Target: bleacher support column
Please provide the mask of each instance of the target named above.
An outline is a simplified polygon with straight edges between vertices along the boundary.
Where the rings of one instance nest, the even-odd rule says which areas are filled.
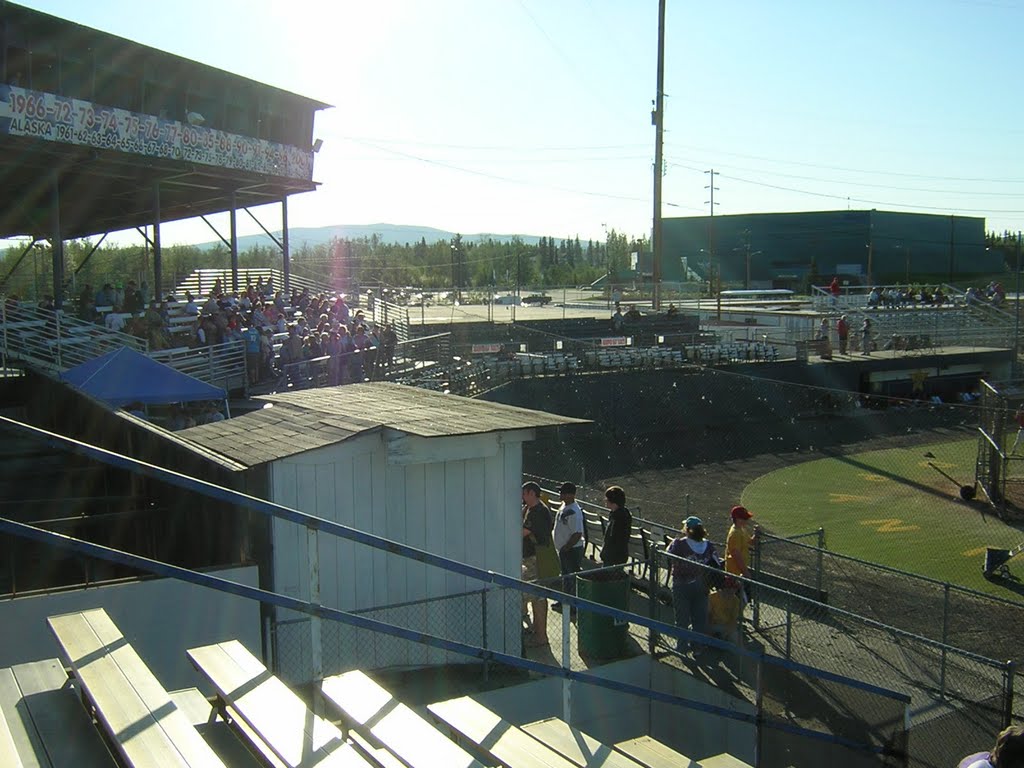
[[[825,545],[825,531],[823,527],[819,527],[818,531],[817,552],[817,563],[816,586],[819,597],[822,593],[823,577],[823,552]]]
[[[53,285],[54,307],[59,310],[63,308],[64,254],[60,210],[60,192],[59,188],[60,176],[58,171],[54,169],[51,173],[51,238],[53,273]]]
[[[1016,674],[1016,663],[1012,660],[1008,660],[1005,667],[1004,699],[1003,727],[1009,727],[1013,721],[1014,703],[1014,682]]]
[[[753,540],[754,548],[752,559],[752,571],[754,580],[758,582],[761,578],[761,559],[762,537],[758,530],[758,526],[755,526],[755,535]],[[755,630],[759,629],[759,619],[760,595],[756,587],[753,591],[753,596],[752,623]]]
[[[284,297],[290,295],[290,253],[289,236],[287,195],[282,197],[282,253],[283,259],[282,264],[283,280],[283,284],[282,288]]]
[[[571,608],[567,603],[563,603],[562,616],[562,630],[561,634],[562,646],[562,668],[567,671],[571,671],[571,641],[570,637],[571,619]],[[572,681],[567,677],[563,677],[562,683],[563,703],[562,719],[568,723],[572,722],[571,713],[571,691]]]
[[[162,213],[161,206],[160,185],[159,181],[154,184],[154,197],[153,224],[154,228],[153,239],[153,256],[154,284],[153,297],[159,300],[164,296],[162,285],[162,258],[161,235],[161,223]]]
[[[649,617],[653,620],[659,620],[659,604],[660,578],[658,569],[659,543],[653,542],[650,548],[648,571],[649,589]],[[659,635],[656,630],[650,628],[648,642],[648,654],[653,658],[656,652]]]
[[[319,693],[323,677],[322,647],[321,634],[321,617],[313,612],[310,617],[311,654],[313,702],[313,712],[319,715],[323,714],[323,700]],[[311,520],[307,527],[307,539],[309,575],[310,603],[315,607],[320,607],[320,582],[318,536],[318,530]]]
[[[239,287],[238,271],[239,267],[238,248],[237,227],[237,199],[235,190],[231,190],[230,197],[230,250],[231,266],[232,288],[232,292],[239,292]]]

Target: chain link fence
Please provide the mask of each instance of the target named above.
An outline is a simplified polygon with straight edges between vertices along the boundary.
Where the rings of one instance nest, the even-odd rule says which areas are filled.
[[[749,616],[747,645],[762,647],[766,653],[819,670],[902,693],[910,697],[909,764],[915,765],[951,764],[964,753],[964,745],[987,739],[1007,722],[1013,696],[1013,665],[982,657],[879,622],[759,580],[763,572],[755,565],[753,579],[730,576],[734,583],[746,582],[753,599],[741,612]],[[763,686],[776,714],[790,722],[807,723],[807,717],[817,717],[828,731],[847,739],[869,738],[870,742],[888,746],[900,738],[893,721],[900,713],[879,703],[869,691],[845,688],[840,692],[832,690],[827,679],[803,680],[803,674],[786,669],[777,676],[794,678],[788,683]],[[716,569],[698,565],[713,585],[711,601],[746,601]],[[676,557],[655,547],[658,570],[664,576],[661,592],[664,602],[670,602],[667,576]],[[674,641],[662,637],[658,646],[671,653]],[[728,629],[712,624],[711,631],[722,633]]]
[[[291,613],[270,626],[272,669],[283,679],[296,686],[352,669],[393,671],[475,664],[482,684],[518,659],[532,672],[612,687],[668,705],[706,729],[728,731],[730,722],[750,725],[749,755],[761,750],[761,766],[787,766],[799,755],[850,756],[849,765],[878,764],[905,765],[907,695],[787,659],[772,645],[745,648],[675,628],[665,606],[658,558],[648,560],[632,559],[627,565],[596,569],[591,562],[578,584],[581,596],[560,593],[561,578],[548,580],[543,595],[529,594],[528,587],[457,577],[471,589],[395,604],[351,611],[353,617],[382,623],[377,627],[359,626],[359,622],[327,621]],[[663,694],[624,681],[595,683],[593,672],[611,660],[658,656],[681,672],[695,672],[683,658],[662,651],[681,642],[705,648],[710,681],[697,695]],[[841,705],[862,708],[845,712],[845,720],[805,711],[808,690],[814,690],[832,710]],[[588,592],[583,582],[614,588],[620,599],[608,600],[608,593]],[[438,646],[437,639],[460,644],[461,651]],[[430,571],[445,572],[442,567],[426,566],[425,583],[432,582]],[[550,600],[561,597],[562,610],[547,608]],[[546,620],[539,617],[537,608],[546,607]]]

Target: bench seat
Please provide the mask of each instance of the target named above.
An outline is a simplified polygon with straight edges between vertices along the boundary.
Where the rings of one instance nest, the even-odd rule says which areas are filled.
[[[364,768],[370,764],[344,737],[340,730],[330,722],[314,714],[298,696],[273,674],[236,639],[188,650],[187,655],[192,664],[217,693],[227,716],[232,719],[254,747],[263,753],[272,765],[294,768]]]
[[[511,724],[483,705],[468,696],[428,705],[428,710],[439,722],[447,726],[458,736],[488,756],[487,762],[494,762],[506,768],[577,768],[575,764],[521,729]]]
[[[47,622],[59,645],[61,655],[68,663],[87,698],[94,708],[96,716],[124,761],[134,768],[225,768],[221,761],[180,711],[143,661],[128,643],[102,608],[47,618]]]
[[[628,756],[646,768],[700,768],[700,764],[672,749],[663,743],[649,736],[641,736],[636,738],[616,743],[613,747],[618,751]]]
[[[479,762],[411,709],[395,699],[389,692],[361,671],[353,671],[325,679],[321,686],[324,697],[339,709],[354,730],[379,742],[409,766],[416,768],[483,768]]]
[[[568,759],[581,768],[643,768],[640,764],[624,754],[602,743],[564,721],[557,718],[549,718],[522,726],[523,730]]]

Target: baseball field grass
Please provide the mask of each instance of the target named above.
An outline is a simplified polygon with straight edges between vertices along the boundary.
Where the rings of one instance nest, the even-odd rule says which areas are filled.
[[[908,448],[887,449],[813,461],[777,470],[758,478],[744,489],[741,502],[756,514],[758,522],[778,535],[791,535],[825,528],[829,550],[1012,599],[1021,599],[1018,591],[998,582],[990,582],[981,576],[986,547],[1010,549],[1024,541],[1024,528],[1001,522],[979,491],[979,499],[966,502],[959,497],[960,485],[973,485],[977,441],[969,439]],[[1024,575],[1024,553],[1010,563],[1013,575]]]

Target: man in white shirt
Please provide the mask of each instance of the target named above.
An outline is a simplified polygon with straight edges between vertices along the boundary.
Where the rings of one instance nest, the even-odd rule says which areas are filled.
[[[559,488],[561,506],[554,516],[552,535],[555,548],[558,553],[563,581],[563,593],[574,594],[575,573],[581,570],[585,543],[583,536],[584,531],[583,512],[575,499],[576,487],[572,482],[565,482]],[[553,610],[561,611],[561,603],[557,602],[552,605]]]

